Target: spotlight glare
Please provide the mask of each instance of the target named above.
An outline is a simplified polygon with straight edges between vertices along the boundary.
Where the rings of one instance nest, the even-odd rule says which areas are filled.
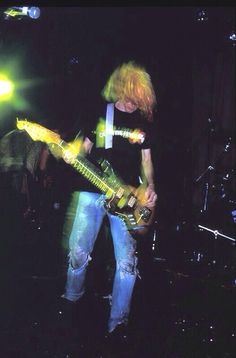
[[[0,79],[0,101],[2,100],[6,100],[10,98],[13,92],[14,87],[12,83],[10,81],[2,79]]]

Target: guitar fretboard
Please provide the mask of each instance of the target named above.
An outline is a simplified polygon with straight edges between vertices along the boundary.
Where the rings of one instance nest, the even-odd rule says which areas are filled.
[[[116,191],[116,189],[111,187],[111,185],[107,183],[107,179],[104,175],[102,171],[101,171],[94,165],[84,157],[79,155],[75,158],[69,159],[70,164],[88,180],[95,186],[103,193],[109,196],[115,195]],[[67,149],[66,148],[66,144],[63,140],[59,145],[62,149],[63,150]]]
[[[99,169],[99,168],[84,157],[85,156],[79,155],[76,157],[73,156],[68,149],[68,143],[61,139],[58,134],[36,123],[29,122],[26,120],[21,120],[17,118],[17,128],[21,130],[26,130],[33,140],[39,140],[49,144],[55,144],[60,147],[64,154],[68,153],[66,161],[77,171],[81,174],[104,194],[109,198],[116,196],[118,194],[119,198],[123,197],[126,201],[130,193],[130,192],[126,190],[124,186],[111,170],[111,174],[108,175],[108,173]]]

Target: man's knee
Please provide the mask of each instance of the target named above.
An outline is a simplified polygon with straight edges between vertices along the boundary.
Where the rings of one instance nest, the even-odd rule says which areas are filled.
[[[137,270],[137,261],[138,261],[136,256],[134,256],[134,257],[126,259],[122,259],[118,260],[117,265],[118,270],[119,270],[124,274],[126,274],[137,275],[138,271]]]
[[[78,269],[88,265],[89,261],[91,260],[91,256],[87,252],[83,251],[80,247],[70,251],[69,257],[70,257],[69,261],[71,265],[74,269]]]

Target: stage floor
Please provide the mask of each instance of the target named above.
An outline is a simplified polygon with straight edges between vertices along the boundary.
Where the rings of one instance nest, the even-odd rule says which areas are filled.
[[[0,355],[5,358],[22,357],[76,358],[81,357],[97,358],[108,357],[135,357],[188,358],[235,357],[236,347],[236,288],[227,274],[224,278],[217,274],[201,274],[199,263],[179,265],[168,260],[164,261],[149,257],[147,262],[141,260],[140,274],[142,278],[137,280],[134,293],[130,318],[130,333],[126,340],[118,343],[108,341],[104,338],[109,310],[109,301],[106,297],[109,293],[109,288],[111,284],[110,271],[106,268],[107,280],[101,280],[102,272],[92,266],[88,274],[88,290],[86,295],[80,303],[65,308],[61,304],[60,296],[65,282],[65,276],[64,267],[54,271],[43,272],[43,255],[41,255],[41,266],[37,264],[37,253],[31,263],[31,271],[26,264],[26,269],[20,272],[1,277],[1,315],[0,330],[1,340]],[[47,259],[45,254],[45,263]]]

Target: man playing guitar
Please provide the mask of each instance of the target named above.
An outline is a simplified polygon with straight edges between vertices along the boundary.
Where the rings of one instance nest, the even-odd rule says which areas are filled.
[[[106,159],[111,163],[113,169],[125,183],[136,188],[140,183],[140,177],[145,187],[145,207],[153,209],[157,199],[154,182],[154,173],[151,155],[150,130],[149,125],[152,120],[154,107],[156,103],[155,95],[149,74],[141,67],[132,62],[121,64],[111,75],[103,91],[103,96],[109,105],[100,115],[107,114],[106,121],[106,126],[126,127],[144,133],[145,137],[143,141],[130,141],[122,135],[104,138],[105,143],[101,144],[98,140],[98,136],[94,134],[100,130],[87,130],[84,141],[82,145],[85,153]],[[108,215],[113,243],[116,262],[116,270],[113,285],[111,310],[108,325],[108,334],[113,334],[127,325],[132,295],[137,273],[137,265],[135,231],[128,230],[122,218],[107,211],[103,204],[106,197],[89,185],[82,190],[73,193],[67,215],[68,220],[73,216],[73,222],[70,226],[69,235],[69,261],[66,286],[63,297],[70,301],[77,301],[82,297],[85,291],[84,284],[86,271],[96,239],[104,217]],[[109,111],[112,118],[109,123]]]

